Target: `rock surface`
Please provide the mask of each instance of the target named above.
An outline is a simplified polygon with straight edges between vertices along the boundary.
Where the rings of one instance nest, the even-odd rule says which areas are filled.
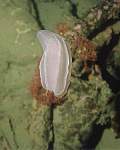
[[[83,18],[83,26],[86,25],[84,34],[93,40],[100,51],[102,46],[111,40],[113,31],[115,35],[120,33],[118,20],[112,24],[107,29],[102,31],[93,37],[94,34],[91,34],[91,29],[95,29],[98,24],[97,24],[103,13],[99,9],[97,21],[93,19],[95,14],[90,12],[95,12],[93,8],[101,2],[96,0],[91,1],[89,0],[83,1],[83,0],[75,2],[71,0],[62,1],[54,0],[43,0],[39,1],[33,0],[5,0],[0,3],[0,77],[0,150],[55,150],[64,149],[62,150],[94,148],[100,139],[95,139],[97,138],[96,132],[97,130],[100,134],[99,138],[101,138],[101,134],[106,126],[111,122],[116,125],[116,121],[113,116],[117,114],[119,110],[115,111],[113,110],[114,102],[109,103],[109,98],[114,95],[112,91],[114,89],[107,80],[93,75],[92,80],[88,81],[74,77],[71,78],[71,85],[68,91],[67,99],[64,104],[56,107],[51,106],[37,105],[35,100],[32,98],[28,89],[36,66],[36,63],[42,53],[42,49],[39,44],[36,37],[36,32],[40,29],[48,29],[55,31],[56,26],[61,22],[66,22],[72,24]],[[114,69],[120,67],[119,58],[119,42],[114,46],[113,50],[109,56],[107,62],[109,64],[114,64],[114,66],[110,65],[107,65],[107,69],[110,74],[116,78],[119,78],[119,74]],[[99,149],[109,148],[109,143],[106,143],[97,147]],[[120,146],[119,142],[114,141],[113,148],[116,149]],[[87,14],[88,23],[84,18]],[[119,88],[115,92],[119,95]],[[76,60],[75,66],[79,65]],[[116,99],[120,99],[118,95]],[[115,131],[119,129],[115,127]],[[107,140],[103,136],[103,140]],[[92,141],[96,140],[96,144]],[[110,4],[107,5],[113,8]],[[115,146],[114,143],[118,143]],[[108,9],[107,7],[103,9]],[[114,18],[114,16],[109,17]],[[112,53],[113,57],[111,58]]]

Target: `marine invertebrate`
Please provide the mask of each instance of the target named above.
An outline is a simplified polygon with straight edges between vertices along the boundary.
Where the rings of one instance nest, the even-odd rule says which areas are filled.
[[[69,83],[69,79],[68,79],[70,72],[70,68],[69,70],[71,63],[71,56],[68,48],[63,38],[60,36],[52,32],[45,30],[40,30],[37,35],[40,42],[41,42],[44,52],[44,53],[41,59],[39,67],[40,71],[41,81],[43,88],[44,88],[50,91],[55,92],[53,93],[57,96],[61,95],[65,92],[67,88]]]
[[[69,81],[71,80],[69,80],[71,72],[71,67],[72,61],[70,52],[68,47],[63,38],[57,34],[46,30],[42,30],[38,32],[37,36],[43,48],[44,52],[42,58],[41,58],[38,66],[39,68],[39,75],[37,71],[37,76],[39,76],[37,80],[39,80],[39,84],[37,81],[38,86],[37,87],[43,88],[46,92],[43,94],[45,95],[33,95],[36,99],[49,99],[49,102],[52,103],[60,98],[64,96],[68,88],[70,82]],[[39,93],[39,88],[35,89],[35,92],[33,87],[32,86],[32,93],[36,93],[36,90],[38,90],[37,93]],[[35,86],[36,88],[36,83]],[[43,100],[45,101],[47,100]]]

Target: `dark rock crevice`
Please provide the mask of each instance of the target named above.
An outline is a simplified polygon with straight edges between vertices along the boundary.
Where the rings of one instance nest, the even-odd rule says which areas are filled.
[[[48,144],[48,150],[54,150],[55,134],[54,133],[54,126],[53,122],[54,116],[54,105],[51,105],[50,108],[50,125],[51,123],[50,128],[51,126],[50,131],[52,134],[52,138]]]
[[[82,141],[82,145],[81,150],[95,150],[95,148],[101,139],[103,134],[106,127],[104,126],[93,124],[90,134],[88,134],[88,138],[87,136],[85,140],[83,138]]]
[[[12,133],[13,135],[13,139],[17,150],[18,148],[19,150],[19,146],[16,140],[16,136],[13,124],[11,119],[9,117],[9,121],[8,119],[9,123],[9,125]]]
[[[97,36],[97,34],[101,33],[102,32],[107,29],[107,27],[111,26],[112,25],[113,25],[118,22],[120,18],[117,18],[115,19],[112,18],[106,21],[105,20],[96,28],[92,31],[91,31],[87,37],[89,40],[90,40]]]
[[[45,28],[41,20],[40,15],[40,14],[36,0],[28,0],[28,4],[30,15],[31,13],[33,17],[34,17],[37,23],[40,28],[41,29],[45,29]],[[35,15],[32,14],[32,13],[33,10]]]
[[[101,71],[103,80],[105,80],[109,85],[113,92],[115,93],[119,92],[120,88],[120,80],[116,80],[107,70],[107,64],[108,58],[111,52],[118,43],[120,38],[120,33],[116,33],[112,32],[110,41],[108,42],[110,43],[105,42],[103,46],[98,48],[98,58],[97,63],[99,64]],[[111,127],[111,123],[109,123],[105,125],[98,125],[95,123],[94,122],[91,131],[86,138],[81,140],[82,141],[82,145],[81,149],[84,150],[91,149],[89,150],[94,150],[97,145],[101,139],[103,135],[105,129]],[[120,122],[118,118],[120,111],[119,107],[120,97],[116,100],[118,101],[115,100],[115,104],[116,116],[113,122],[115,125],[114,124],[115,129],[118,134],[117,136],[120,136],[120,126],[117,125],[119,124],[115,122]]]
[[[116,137],[114,138],[120,138],[120,117],[119,119],[120,113],[120,92],[116,95],[115,99],[116,98],[115,104],[115,108],[116,112],[115,110],[115,116],[112,120],[112,127],[113,127],[115,134],[116,132]]]
[[[71,15],[77,19],[80,19],[78,15],[77,3],[73,2],[72,0],[68,0],[68,2],[69,2],[71,7],[70,11]]]
[[[110,74],[107,70],[107,60],[109,55],[113,49],[118,43],[120,38],[120,33],[114,34],[116,33],[112,32],[111,38],[108,44],[106,41],[102,47],[98,48],[99,53],[98,54],[98,63],[100,67],[103,79],[107,82],[114,93],[117,93],[120,89],[120,80],[118,80],[111,75]]]

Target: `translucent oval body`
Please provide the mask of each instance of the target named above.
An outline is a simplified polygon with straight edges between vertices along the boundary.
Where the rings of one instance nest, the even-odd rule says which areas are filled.
[[[64,40],[61,36],[55,33],[51,32],[47,30],[40,30],[37,35],[38,38],[42,46],[44,52],[41,59],[39,66],[41,82],[44,89],[54,92],[54,95],[57,96],[65,94],[65,93],[67,90],[69,84],[69,80],[71,71],[71,67],[72,61],[69,49]]]

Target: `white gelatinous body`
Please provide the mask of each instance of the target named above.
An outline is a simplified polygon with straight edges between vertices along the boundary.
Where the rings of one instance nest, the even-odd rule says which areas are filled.
[[[70,78],[72,60],[71,57],[70,52],[63,38],[59,35],[55,33],[51,32],[47,30],[40,30],[37,35],[38,38],[43,48],[44,52],[39,65],[41,81],[43,88],[45,88],[47,90],[54,92],[55,97],[56,96],[63,95],[67,90],[69,83],[69,76]]]

